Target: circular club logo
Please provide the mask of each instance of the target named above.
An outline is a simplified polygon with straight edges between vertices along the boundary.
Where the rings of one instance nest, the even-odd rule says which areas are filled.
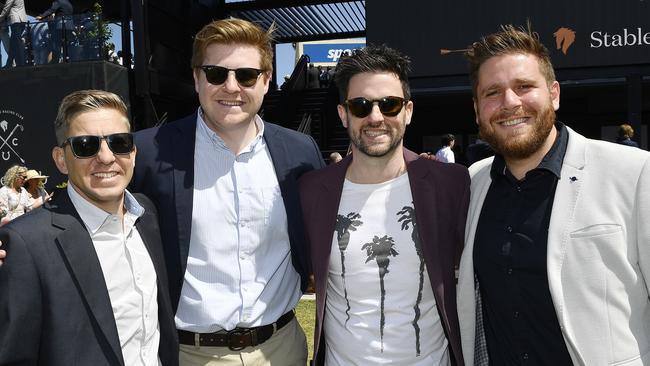
[[[11,110],[0,110],[0,156],[3,161],[8,161],[13,157],[19,160],[23,165],[25,161],[18,152],[20,141],[19,139],[24,131],[24,127],[23,123],[24,117],[20,114]]]

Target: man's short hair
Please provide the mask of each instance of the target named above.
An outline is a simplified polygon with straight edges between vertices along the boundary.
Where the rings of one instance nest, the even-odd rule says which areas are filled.
[[[195,35],[193,45],[193,51],[191,61],[191,66],[195,69],[202,66],[205,56],[205,52],[208,46],[214,43],[227,44],[243,44],[252,46],[258,49],[261,55],[260,68],[267,73],[273,70],[273,60],[272,35],[275,28],[274,24],[266,31],[256,24],[245,20],[234,18],[220,20],[214,21],[206,25]]]
[[[56,119],[54,124],[56,137],[58,147],[64,143],[69,127],[71,121],[80,113],[102,109],[113,109],[124,115],[128,130],[130,130],[130,124],[128,118],[128,111],[126,106],[122,99],[117,95],[108,91],[98,90],[83,90],[76,91],[64,97],[59,107]]]
[[[620,124],[618,131],[618,135],[620,139],[632,138],[634,135],[634,130],[631,125],[627,124],[622,124],[621,126]]]
[[[449,146],[452,141],[455,141],[455,136],[452,134],[446,134],[442,136],[441,141],[442,145],[445,146]]]
[[[350,55],[342,55],[335,69],[335,82],[338,88],[340,103],[343,103],[347,98],[349,82],[352,77],[358,74],[366,72],[391,72],[398,76],[402,86],[404,98],[409,100],[411,95],[408,78],[408,74],[410,70],[410,59],[396,50],[384,45],[369,45],[363,48],[354,50]]]
[[[473,96],[477,97],[478,75],[479,70],[483,63],[492,57],[513,54],[526,54],[536,56],[539,63],[540,71],[545,78],[549,86],[556,80],[548,49],[540,42],[538,33],[532,31],[529,23],[527,28],[516,28],[512,25],[501,25],[501,31],[482,37],[480,41],[473,43],[464,54],[469,62],[470,70],[469,74],[472,87]]]

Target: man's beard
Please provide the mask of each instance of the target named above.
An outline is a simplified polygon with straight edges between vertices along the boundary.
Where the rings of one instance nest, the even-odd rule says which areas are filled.
[[[499,154],[506,158],[521,159],[527,158],[537,151],[542,147],[550,133],[554,125],[556,116],[555,111],[550,103],[541,113],[533,113],[534,122],[532,131],[525,135],[509,136],[505,138],[498,135],[494,130],[492,122],[503,118],[503,115],[494,115],[489,123],[479,123],[479,137],[486,142]]]
[[[404,136],[405,128],[394,128],[383,122],[379,126],[383,125],[390,140],[389,144],[387,146],[383,144],[369,144],[363,141],[362,137],[364,126],[358,130],[353,130],[350,124],[348,128],[348,133],[351,143],[362,153],[368,156],[375,157],[382,157],[394,151],[400,144]]]

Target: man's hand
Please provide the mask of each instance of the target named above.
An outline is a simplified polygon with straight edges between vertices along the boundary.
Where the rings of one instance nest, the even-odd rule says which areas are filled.
[[[0,267],[3,263],[4,259],[6,256],[6,251],[2,250],[0,250]],[[0,240],[0,245],[1,247],[2,243]]]

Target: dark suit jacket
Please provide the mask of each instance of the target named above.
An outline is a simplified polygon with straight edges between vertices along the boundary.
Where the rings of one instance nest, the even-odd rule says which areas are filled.
[[[124,365],[115,319],[99,260],[88,232],[65,190],[57,193],[52,203],[16,219],[0,229],[0,239],[8,251],[4,265],[0,267],[0,365],[46,365],[51,366]],[[167,290],[167,281],[155,209],[147,198],[138,194],[137,199],[145,209],[145,214],[136,221],[136,227],[151,257],[157,276],[160,337],[159,356],[164,365],[178,365],[178,344],[171,306]]]
[[[407,162],[407,171],[416,214],[423,255],[443,327],[449,343],[452,364],[463,365],[456,305],[455,278],[455,269],[462,250],[465,224],[469,199],[469,177],[467,169],[457,164],[446,164],[426,159],[418,159],[418,155],[404,148],[404,156]],[[326,297],[328,267],[337,214],[347,168],[352,160],[352,156],[348,156],[341,162],[330,165],[324,169],[306,174],[300,181],[300,197],[303,209],[307,240],[311,250],[311,256],[316,292],[316,323],[314,347],[314,355],[315,365],[323,365],[325,349],[323,327]]]
[[[193,197],[195,136],[197,113],[158,128],[146,129],[135,134],[135,140],[138,151],[136,158],[135,174],[131,184],[131,191],[145,193],[157,206],[170,283],[170,289],[173,309],[176,311],[184,278],[190,243]],[[308,279],[308,256],[304,244],[304,235],[300,205],[298,199],[297,180],[303,173],[324,166],[320,151],[311,137],[270,123],[265,122],[264,138],[272,159],[286,210],[293,265],[301,277],[301,288],[305,290]]]

